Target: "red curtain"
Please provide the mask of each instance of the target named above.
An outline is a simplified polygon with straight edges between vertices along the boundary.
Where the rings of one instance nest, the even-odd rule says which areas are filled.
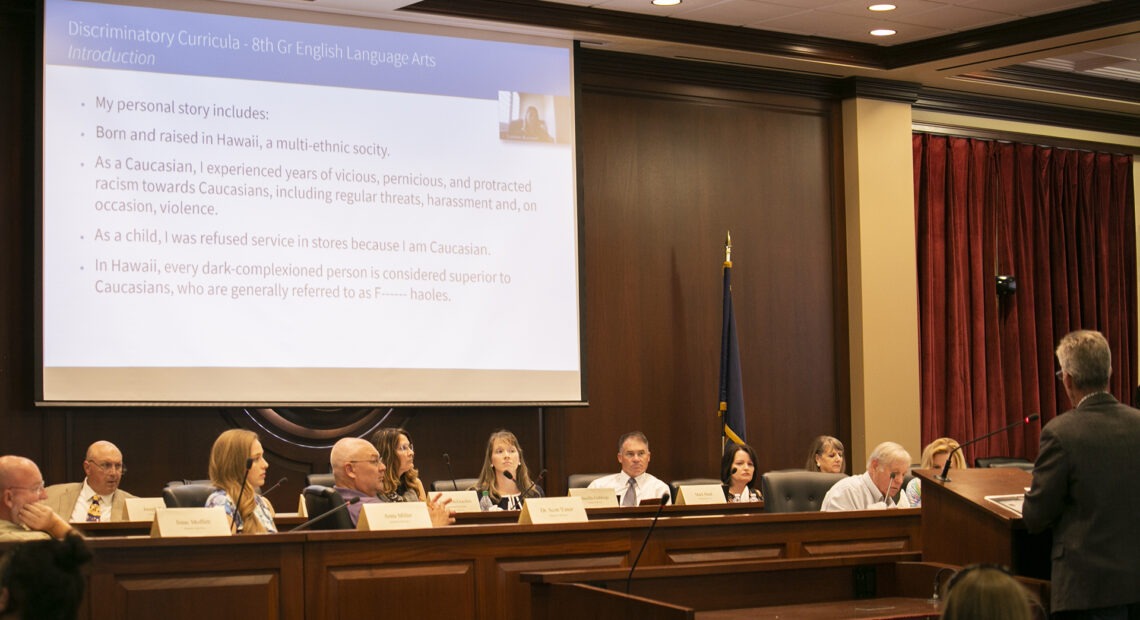
[[[1123,402],[1132,403],[1136,381],[1136,253],[1131,156],[916,133],[913,138],[918,260],[923,444],[945,435],[964,442],[1038,412],[1042,420],[967,447],[968,461],[984,456],[1036,457],[1040,426],[1071,407],[1055,374],[1054,346],[1064,334],[1075,329],[1096,329],[1105,334],[1113,351],[1112,393]],[[997,294],[996,275],[1014,275],[1018,289],[1012,295]]]

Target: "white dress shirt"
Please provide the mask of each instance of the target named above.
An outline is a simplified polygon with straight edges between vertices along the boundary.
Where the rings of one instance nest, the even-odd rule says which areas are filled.
[[[666,499],[666,503],[671,503],[671,493],[668,485],[647,472],[645,472],[633,479],[636,483],[635,492],[638,506],[642,500],[659,498],[670,493],[670,499]],[[591,482],[588,488],[594,489],[605,488],[613,489],[617,495],[619,506],[628,487],[629,476],[623,472],[601,477]]]
[[[83,485],[72,512],[70,519],[71,522],[86,522],[88,517],[88,511],[91,503],[91,499],[96,493],[87,483],[85,478]],[[104,496],[100,495],[100,501],[101,513],[100,522],[111,522],[112,503],[114,496],[114,492],[110,495]]]
[[[844,511],[855,510],[884,509],[893,507],[908,508],[911,507],[905,493],[900,494],[897,506],[891,498],[886,498],[875,485],[868,472],[864,474],[845,478],[836,483],[826,494],[821,505],[821,511]]]

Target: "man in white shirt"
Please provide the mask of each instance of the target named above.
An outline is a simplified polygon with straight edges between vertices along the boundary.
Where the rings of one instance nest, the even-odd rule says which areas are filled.
[[[96,441],[88,447],[83,465],[86,476],[84,482],[58,484],[47,487],[47,505],[60,516],[71,522],[105,522],[126,520],[126,499],[136,497],[118,487],[126,471],[121,451],[113,444],[107,441]]]
[[[607,488],[615,490],[620,506],[638,506],[642,500],[665,498],[666,503],[670,503],[670,490],[668,485],[646,471],[651,457],[648,440],[644,434],[638,431],[625,434],[619,439],[617,459],[622,468],[621,472],[596,479],[588,485],[590,489]]]
[[[869,456],[866,472],[859,476],[852,476],[838,481],[826,494],[821,505],[821,511],[840,511],[878,509],[898,507],[908,508],[910,505],[905,494],[900,494],[897,505],[891,497],[900,489],[911,462],[910,454],[900,445],[893,442],[885,442],[878,445]]]

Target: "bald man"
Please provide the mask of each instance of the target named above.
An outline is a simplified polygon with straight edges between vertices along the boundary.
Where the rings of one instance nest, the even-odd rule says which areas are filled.
[[[360,502],[347,506],[354,526],[358,521],[362,503],[381,503],[378,495],[386,467],[379,457],[379,453],[372,443],[360,438],[350,437],[339,440],[334,446],[330,454],[330,463],[334,479],[335,489],[346,502],[358,497]],[[427,505],[433,527],[455,522],[447,507],[451,500],[440,501],[441,495],[437,494],[434,499],[430,498]]]
[[[60,516],[72,522],[105,522],[126,520],[126,499],[136,497],[118,487],[125,472],[122,453],[115,445],[107,441],[95,441],[87,450],[83,467],[86,476],[84,482],[58,484],[47,487],[47,505]]]
[[[72,531],[70,525],[42,502],[46,497],[42,476],[36,464],[25,457],[6,455],[0,457],[0,542],[42,539],[53,537],[61,539]]]

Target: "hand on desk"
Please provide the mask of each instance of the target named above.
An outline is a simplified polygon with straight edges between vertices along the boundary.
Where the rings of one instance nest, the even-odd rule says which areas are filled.
[[[452,499],[448,498],[441,501],[442,493],[437,493],[434,498],[429,497],[427,504],[430,518],[432,522],[433,526],[440,526],[454,524],[455,522],[454,512],[446,506],[451,503]]]

